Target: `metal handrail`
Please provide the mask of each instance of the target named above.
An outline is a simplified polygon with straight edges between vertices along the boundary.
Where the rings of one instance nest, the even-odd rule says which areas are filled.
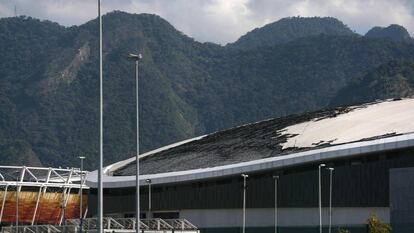
[[[35,233],[37,232],[33,230],[29,227],[25,226],[23,229],[23,232],[26,233],[26,230],[28,230],[33,233]]]
[[[187,220],[185,219],[166,219],[165,221],[172,225],[174,229],[186,230],[189,229],[193,230],[194,229],[198,229],[197,227]]]
[[[149,229],[164,230],[172,230],[175,228],[171,225],[169,224],[164,220],[159,218],[155,218],[153,219],[142,219],[141,223],[142,222],[146,223],[148,225]]]
[[[186,219],[168,219],[155,218],[151,219],[142,219],[140,222],[140,230],[167,230],[169,231],[174,230],[197,230],[198,228]],[[135,229],[135,218],[120,218],[104,217],[104,229],[108,230],[113,229],[121,229],[130,230]],[[97,226],[97,218],[84,218],[83,221],[83,228],[86,230],[95,230]],[[79,219],[66,219],[66,225],[79,226]]]
[[[4,233],[21,233],[19,232],[25,233],[29,232],[34,233],[58,233],[63,232],[56,227],[57,226],[51,225],[35,225],[31,226],[23,225],[25,226],[21,226],[15,227],[17,226],[2,227],[2,228],[1,232]],[[66,227],[60,227],[63,229]]]

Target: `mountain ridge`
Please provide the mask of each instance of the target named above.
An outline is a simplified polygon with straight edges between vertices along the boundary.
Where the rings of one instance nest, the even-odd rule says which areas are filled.
[[[356,36],[319,34],[306,37],[296,38],[286,43],[266,47],[261,46],[254,49],[239,49],[208,43],[200,43],[178,31],[161,17],[148,14],[132,14],[116,11],[103,16],[104,26],[104,155],[106,164],[133,156],[135,149],[135,115],[134,64],[126,58],[129,52],[141,52],[144,57],[140,64],[140,140],[142,152],[184,139],[259,120],[319,109],[327,106],[340,90],[348,85],[353,78],[361,76],[371,69],[395,59],[409,60],[414,59],[414,45],[385,40],[379,40]],[[32,19],[13,18],[0,20],[0,81],[0,160],[6,164],[18,163],[24,165],[30,150],[46,166],[72,166],[77,163],[79,155],[87,156],[87,168],[95,167],[98,150],[99,77],[98,62],[98,23],[96,19],[79,26],[64,27]],[[19,159],[9,160],[10,155]],[[19,30],[10,30],[18,26]]]
[[[301,38],[311,36],[315,36],[323,34],[328,35],[356,36],[356,34],[350,30],[347,26],[337,19],[332,17],[286,17],[288,18],[283,18],[275,22],[264,25],[263,27],[257,28],[247,33],[234,42],[226,45],[230,47],[237,48],[250,49],[263,46],[272,46],[286,43]]]
[[[368,31],[365,35],[365,37],[387,39],[399,42],[403,41],[406,42],[414,42],[414,40],[410,35],[406,28],[402,26],[396,24],[392,24],[387,27],[374,27]]]
[[[333,98],[331,105],[335,106],[352,105],[380,100],[396,98],[402,98],[414,96],[414,61],[400,61],[396,60],[381,65],[374,68],[361,77],[355,79],[346,87],[341,90],[335,98]]]

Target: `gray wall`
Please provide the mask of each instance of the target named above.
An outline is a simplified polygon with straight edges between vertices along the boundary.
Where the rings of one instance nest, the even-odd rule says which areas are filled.
[[[414,232],[414,168],[401,168],[397,169],[390,169],[390,203],[391,225],[393,229],[393,232],[404,233],[410,233]]]
[[[389,169],[414,166],[413,148],[404,150],[389,151],[378,154],[368,154],[354,158],[326,161],[329,166],[335,167],[333,179],[333,198],[332,202],[334,207],[353,207],[357,208],[364,207],[389,207]],[[265,170],[260,173],[249,174],[246,205],[250,209],[269,208],[274,207],[274,179],[272,178],[275,173],[281,173],[278,188],[278,206],[282,208],[318,208],[318,162],[297,167],[288,167],[284,170]],[[242,179],[239,175],[231,177],[223,177],[219,179],[203,180],[195,182],[178,183],[152,186],[152,209],[156,211],[184,209],[237,209],[242,207]],[[134,211],[135,203],[135,187],[104,189],[104,214],[111,214],[119,212]],[[327,208],[329,202],[329,172],[324,169],[322,173],[322,205]],[[91,189],[89,197],[89,213],[93,216],[96,212],[96,189]],[[148,207],[148,187],[144,186],[141,190],[141,210],[146,211]]]
[[[242,209],[220,209],[206,210],[201,209],[197,210],[180,210],[180,218],[185,218],[200,228],[211,227],[240,227],[242,224]],[[382,208],[369,207],[365,208],[334,208],[332,216],[332,225],[345,225],[349,226],[356,225],[365,225],[367,218],[373,213],[377,214],[382,221],[389,223],[389,209],[381,207]],[[286,227],[293,226],[297,227],[304,226],[319,226],[319,208],[280,208],[278,211],[278,225],[281,227]],[[246,226],[251,227],[261,227],[274,226],[274,209],[266,208],[262,208],[260,209],[247,209],[246,214]],[[328,209],[323,207],[323,225],[328,225]]]

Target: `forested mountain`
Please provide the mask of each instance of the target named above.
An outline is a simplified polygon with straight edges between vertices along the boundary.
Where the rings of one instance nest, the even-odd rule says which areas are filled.
[[[134,64],[126,58],[129,52],[142,52],[144,58],[140,64],[140,103],[141,149],[144,151],[187,138],[254,121],[327,107],[340,90],[380,65],[395,60],[414,60],[414,44],[372,39],[355,35],[339,21],[330,18],[336,33],[310,33],[301,26],[327,20],[315,18],[289,18],[291,26],[296,32],[282,42],[273,44],[264,43],[249,49],[232,45],[222,46],[211,43],[200,43],[178,31],[166,21],[155,15],[114,12],[103,16],[104,44],[104,155],[106,164],[132,156],[135,149],[135,129]],[[93,20],[83,25],[66,28],[50,22],[23,17],[0,19],[0,159],[2,164],[42,163],[47,166],[77,166],[77,155],[88,156],[87,167],[95,168],[98,151],[99,72],[98,67],[98,21]],[[261,33],[258,37],[274,36]],[[321,23],[315,23],[313,28],[319,28]],[[250,36],[255,42],[262,39]]]
[[[414,42],[414,39],[410,37],[410,35],[406,29],[399,25],[393,24],[387,27],[375,27],[368,31],[365,35],[366,37],[375,38],[384,38],[396,41]]]
[[[247,49],[265,46],[272,46],[289,42],[300,38],[319,35],[356,36],[356,34],[340,21],[331,17],[313,17],[309,18],[297,17],[290,17],[288,18],[284,18],[275,22],[266,25],[260,28],[257,28],[249,32],[245,35],[241,37],[235,42],[228,45],[230,47]]]
[[[360,78],[355,78],[347,87],[343,88],[333,100],[332,105],[336,106],[363,103],[392,98],[408,97],[414,95],[414,62],[397,62],[393,61],[379,66],[370,71],[365,75]]]

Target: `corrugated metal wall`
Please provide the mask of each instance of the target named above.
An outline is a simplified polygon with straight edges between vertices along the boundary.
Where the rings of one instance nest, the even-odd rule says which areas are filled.
[[[414,232],[414,172],[414,168],[406,168],[404,169],[392,169],[390,172],[390,203],[391,201],[390,210],[391,224],[393,232],[404,233],[410,233]]]

